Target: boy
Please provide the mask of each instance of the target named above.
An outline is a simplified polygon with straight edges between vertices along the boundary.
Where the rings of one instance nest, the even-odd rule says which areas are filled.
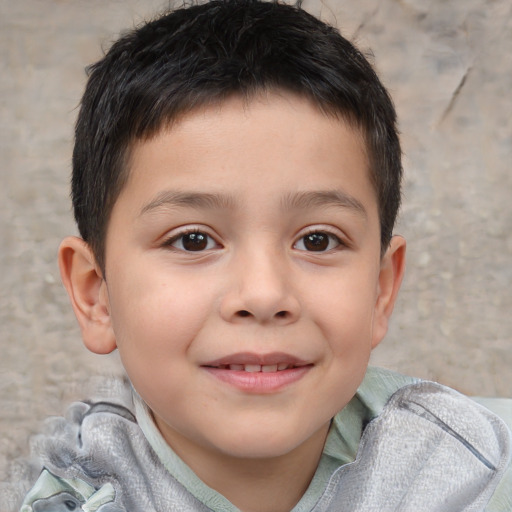
[[[387,93],[363,56],[337,32],[296,7],[248,0],[216,1],[175,11],[121,38],[92,70],[76,126],[72,189],[75,214],[82,238],[67,237],[58,252],[61,272],[88,349],[100,354],[118,349],[134,390],[116,401],[74,405],[50,435],[37,440],[44,470],[22,505],[21,511],[227,511],[510,510],[511,504],[510,431],[499,417],[443,386],[367,368],[370,352],[384,337],[404,270],[405,241],[392,233],[400,201],[401,162],[395,112]]]

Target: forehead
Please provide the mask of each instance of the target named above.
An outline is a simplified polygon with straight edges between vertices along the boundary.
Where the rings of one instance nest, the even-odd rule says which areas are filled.
[[[307,193],[313,191],[345,193],[346,197],[358,195],[354,202],[366,203],[365,208],[376,209],[374,189],[369,178],[369,162],[361,130],[344,120],[323,112],[307,99],[290,94],[271,93],[246,100],[236,96],[218,104],[197,109],[184,115],[171,126],[167,127],[148,140],[135,142],[131,148],[128,169],[128,180],[119,198],[127,197],[142,210],[159,202],[165,195],[198,191],[219,194],[234,205],[249,190],[263,192],[267,195],[280,194],[281,205],[294,193]]]

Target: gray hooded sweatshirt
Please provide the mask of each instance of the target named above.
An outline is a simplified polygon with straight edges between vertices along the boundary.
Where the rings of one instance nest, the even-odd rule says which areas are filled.
[[[512,512],[511,432],[504,421],[475,401],[439,384],[407,378],[382,369],[370,368],[355,397],[333,420],[318,469],[306,493],[292,512]],[[130,393],[130,399],[113,402],[78,403],[71,406],[66,417],[53,421],[47,433],[38,437],[33,445],[40,461],[40,476],[24,500],[20,512],[175,512],[239,511],[226,498],[204,484],[165,442],[152,421],[150,412],[136,393]],[[512,400],[488,402],[503,415],[512,418]]]

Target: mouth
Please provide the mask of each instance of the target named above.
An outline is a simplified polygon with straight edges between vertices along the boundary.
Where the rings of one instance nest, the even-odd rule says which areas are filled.
[[[252,373],[272,373],[311,365],[310,363],[295,356],[287,353],[277,352],[261,354],[245,352],[232,354],[203,364],[201,366],[209,368],[222,370],[241,371]]]
[[[201,365],[211,376],[246,393],[266,394],[276,392],[300,380],[313,368],[314,364],[310,362],[301,360],[294,356],[288,354],[276,353],[261,355],[248,353],[235,354]]]
[[[300,367],[308,365],[297,365],[286,363],[279,363],[277,364],[269,364],[265,365],[255,364],[231,364],[209,365],[204,365],[204,367],[223,370],[242,371],[252,373],[269,373],[282,371]]]

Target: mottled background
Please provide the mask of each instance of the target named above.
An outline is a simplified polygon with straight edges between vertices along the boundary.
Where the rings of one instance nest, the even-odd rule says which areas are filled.
[[[398,231],[409,239],[408,271],[388,339],[375,351],[373,362],[407,373],[440,381],[469,394],[512,396],[512,199],[512,3],[508,0],[330,0],[325,3],[305,0],[304,7],[336,25],[364,49],[373,48],[377,68],[395,100],[400,119],[406,168],[405,199]],[[60,238],[74,231],[68,196],[72,127],[85,81],[84,66],[98,59],[121,29],[137,25],[167,4],[159,0],[0,0],[0,268],[0,347],[0,489],[12,500],[25,473],[19,458],[28,454],[28,440],[46,415],[62,413],[66,403],[87,393],[88,387],[102,385],[105,377],[122,373],[116,356],[93,356],[84,349],[57,272],[56,253]]]

